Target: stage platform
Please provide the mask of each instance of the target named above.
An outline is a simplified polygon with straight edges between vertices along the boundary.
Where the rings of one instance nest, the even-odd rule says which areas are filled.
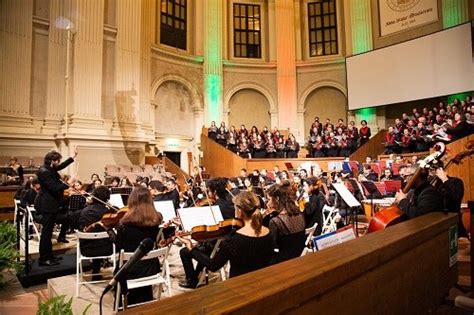
[[[81,314],[88,304],[92,304],[87,314],[99,314],[99,300],[103,290],[107,283],[87,284],[80,287],[80,296],[75,298],[76,286],[76,281],[75,274],[66,276],[48,280],[48,289],[49,297],[64,295],[68,297],[74,297],[72,305],[74,314]],[[180,288],[178,283],[185,278],[184,271],[181,262],[179,254],[180,247],[173,245],[170,251],[169,256],[171,279],[171,296],[178,295],[191,290]],[[113,309],[114,297],[111,291],[103,298],[103,314],[113,314]],[[104,279],[108,279],[107,282],[112,278],[112,271],[110,267],[108,270],[103,271]],[[219,281],[212,273],[210,277],[210,282]],[[168,296],[166,291],[161,294],[161,299],[166,299]]]

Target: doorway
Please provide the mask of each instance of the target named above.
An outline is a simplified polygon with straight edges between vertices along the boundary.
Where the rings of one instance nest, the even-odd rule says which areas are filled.
[[[179,167],[181,167],[181,152],[173,152],[165,151],[164,153],[168,159],[169,159]]]

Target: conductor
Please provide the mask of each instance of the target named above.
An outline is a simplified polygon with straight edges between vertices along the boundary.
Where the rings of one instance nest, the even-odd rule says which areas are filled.
[[[60,163],[62,156],[56,151],[51,151],[46,154],[44,158],[44,165],[37,171],[37,176],[41,186],[41,189],[35,200],[35,207],[37,211],[42,217],[41,222],[42,226],[39,251],[40,252],[39,263],[40,266],[51,266],[58,265],[62,257],[54,257],[52,249],[52,242],[51,240],[55,223],[58,221],[58,214],[60,210],[60,206],[63,200],[64,190],[70,187],[61,181],[59,171],[73,163],[78,153],[76,148],[74,148],[74,156]]]

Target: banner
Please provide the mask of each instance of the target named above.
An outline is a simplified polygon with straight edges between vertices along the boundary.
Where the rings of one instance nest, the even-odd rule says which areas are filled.
[[[436,21],[438,20],[438,7],[437,0],[379,0],[379,9],[380,31],[381,36],[384,36]]]

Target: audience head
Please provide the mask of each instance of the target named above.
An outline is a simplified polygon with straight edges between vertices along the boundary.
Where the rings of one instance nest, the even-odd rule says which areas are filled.
[[[91,176],[91,181],[92,183],[97,180],[100,179],[99,175],[95,173],[94,172]]]

